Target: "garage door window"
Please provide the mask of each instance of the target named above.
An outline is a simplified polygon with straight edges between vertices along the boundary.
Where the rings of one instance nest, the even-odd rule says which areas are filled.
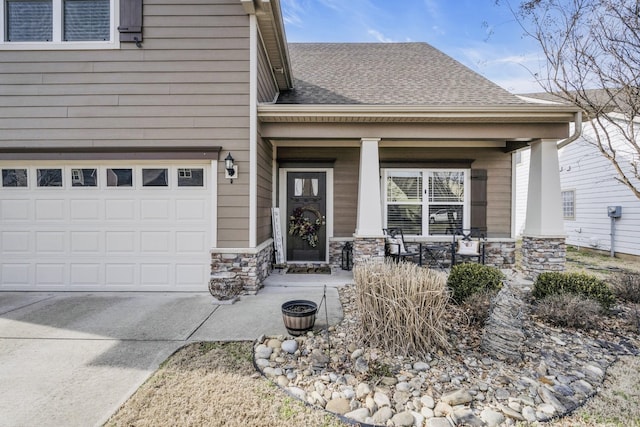
[[[62,187],[62,169],[37,169],[37,183],[38,187]]]
[[[128,168],[127,169],[121,168],[107,168],[106,173],[106,179],[108,187],[132,187],[133,183],[133,174],[132,169]]]
[[[27,187],[28,183],[27,176],[27,169],[2,169],[2,187]]]
[[[199,168],[178,168],[177,171],[177,181],[179,187],[203,187],[203,177],[204,179],[203,169]]]
[[[97,169],[71,169],[71,178],[73,187],[97,187]]]
[[[164,187],[168,186],[168,169],[142,169],[142,178],[143,186],[148,187]]]

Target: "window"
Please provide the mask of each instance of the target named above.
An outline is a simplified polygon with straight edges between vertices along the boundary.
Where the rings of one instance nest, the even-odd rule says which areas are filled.
[[[561,192],[562,202],[563,215],[564,219],[575,219],[575,190],[570,190]]]
[[[71,179],[73,187],[97,187],[97,169],[71,169]]]
[[[142,169],[142,185],[146,187],[150,186],[155,187],[164,187],[168,186],[168,169]]]
[[[80,42],[86,47],[87,42],[112,43],[114,36],[114,10],[115,0],[2,0],[5,6],[0,9],[0,25],[2,29],[0,43],[7,45],[24,42],[31,43],[38,47],[49,44],[58,46],[71,43]]]
[[[400,227],[406,235],[439,235],[450,234],[457,229],[465,227],[468,214],[468,171],[462,170],[385,170],[385,223],[387,228]]]
[[[133,173],[132,169],[120,169],[108,168],[106,171],[106,181],[108,187],[132,187],[133,183]]]
[[[203,169],[199,168],[195,169],[191,168],[188,169],[184,168],[180,168],[177,170],[178,176],[178,187],[203,187]]]
[[[2,187],[27,187],[28,183],[27,176],[27,169],[2,169]]]
[[[37,187],[62,187],[62,169],[37,169]]]

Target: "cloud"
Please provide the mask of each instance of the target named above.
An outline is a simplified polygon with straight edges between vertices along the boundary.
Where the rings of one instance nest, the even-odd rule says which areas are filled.
[[[392,39],[385,36],[381,32],[374,29],[370,29],[366,32],[375,38],[378,42],[385,43],[392,43],[396,41]]]
[[[281,0],[282,4],[282,11],[284,23],[287,25],[293,25],[299,27],[303,27],[303,20],[302,16],[306,13],[304,7],[299,0]]]

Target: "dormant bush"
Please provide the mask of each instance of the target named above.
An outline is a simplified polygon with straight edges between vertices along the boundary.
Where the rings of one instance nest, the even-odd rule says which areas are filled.
[[[361,318],[360,332],[365,344],[397,354],[423,356],[439,348],[446,349],[447,343],[443,319],[449,297],[446,285],[446,277],[444,273],[403,262],[395,263],[388,261],[382,262],[373,260],[357,265],[354,269],[354,277],[356,284],[357,309]]]
[[[553,325],[563,327],[569,327],[588,330],[593,328],[596,324],[596,320],[601,308],[597,301],[578,294],[566,293],[560,293],[547,296],[538,302],[534,310],[535,314],[545,321]]]

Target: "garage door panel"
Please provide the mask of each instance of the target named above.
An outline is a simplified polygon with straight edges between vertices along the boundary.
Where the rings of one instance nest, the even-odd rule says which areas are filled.
[[[136,237],[137,233],[134,231],[108,231],[105,233],[106,239],[106,255],[126,253],[127,252],[132,253],[136,252]]]
[[[66,220],[65,210],[65,200],[61,199],[56,200],[36,200],[35,205],[35,212],[37,220],[46,221],[62,221]]]
[[[206,250],[205,234],[202,232],[176,232],[176,250],[180,253],[186,253],[190,252],[197,253],[201,253]]]
[[[31,205],[31,201],[27,200],[6,199],[0,201],[0,218],[4,221],[30,221],[31,219],[30,209]]]
[[[101,209],[101,201],[97,199],[89,200],[70,200],[70,215],[71,219],[79,221],[97,221],[101,219],[100,215]]]
[[[114,263],[105,264],[105,285],[109,288],[115,286],[126,286],[131,287],[136,286],[137,281],[136,274],[136,264]]]
[[[184,286],[185,287],[191,287],[200,285],[207,282],[208,271],[204,268],[202,264],[182,264],[178,263],[176,266],[176,283],[178,287]]]
[[[146,187],[138,180],[134,180],[132,186],[108,186],[105,180],[98,179],[96,187],[73,186],[70,171],[81,166],[96,170],[99,177],[105,177],[109,168],[120,167],[130,169],[138,178],[142,168],[153,167],[140,164],[136,166],[105,164],[46,166],[62,170],[62,187],[37,187],[34,180],[25,188],[3,188],[0,182],[0,290],[9,290],[192,291],[206,291],[210,273],[211,211],[211,200],[215,200],[205,179],[193,186],[180,186],[170,178],[169,185],[160,187]],[[195,167],[209,175],[208,164],[200,164]],[[183,166],[168,168],[173,178]],[[30,165],[29,176],[35,176],[37,165]]]
[[[35,233],[36,251],[39,253],[62,254],[65,252],[65,241],[66,233],[61,231],[36,231]]]
[[[126,221],[132,221],[136,220],[136,201],[128,199],[126,200],[105,200],[105,217],[107,220]]]
[[[171,218],[171,214],[170,210],[171,204],[169,200],[141,200],[141,220],[168,220]]]
[[[30,272],[31,268],[31,264],[17,263],[4,263],[0,265],[0,283],[4,287],[15,287],[20,288],[32,286],[31,276]]]
[[[91,264],[77,263],[71,263],[70,267],[71,279],[71,287],[80,285],[81,287],[92,286],[99,287],[103,283],[101,271],[101,264],[95,263]]]
[[[209,215],[206,202],[202,200],[176,200],[176,216],[178,220],[183,221],[195,221],[193,220],[201,221],[205,221],[208,219]]]
[[[5,231],[0,234],[0,244],[3,254],[12,254],[29,253],[30,247],[31,233],[27,231]]]
[[[150,263],[142,263],[140,266],[140,281],[142,286],[152,285],[155,286],[167,286],[172,278],[170,266],[166,264]]]
[[[71,244],[71,253],[76,254],[99,254],[101,251],[100,237],[102,233],[94,231],[73,231],[70,238]]]
[[[49,286],[64,287],[66,281],[65,272],[66,263],[44,263],[40,264],[38,262],[35,266],[35,278],[36,286]]]
[[[163,252],[167,253],[171,251],[171,233],[167,231],[140,231],[141,245],[141,251],[145,253],[154,253]]]

